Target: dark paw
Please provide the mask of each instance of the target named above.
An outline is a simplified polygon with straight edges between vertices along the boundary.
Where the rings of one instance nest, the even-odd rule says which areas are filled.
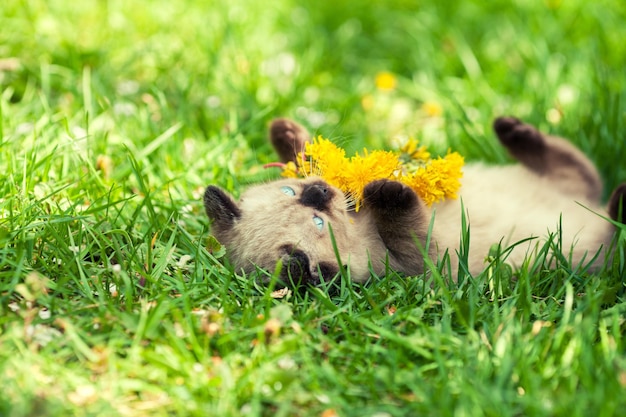
[[[281,162],[295,161],[299,153],[304,151],[305,145],[309,140],[309,136],[306,130],[297,123],[287,119],[276,119],[271,124],[269,132],[270,140],[280,158]]]
[[[502,144],[509,149],[516,151],[529,151],[533,152],[540,151],[545,148],[545,141],[543,135],[536,128],[531,125],[524,123],[518,119],[513,117],[499,117],[494,121],[493,128]]]
[[[610,217],[614,220],[621,223],[626,223],[626,183],[623,183],[616,188],[612,194],[609,202],[608,209]]]
[[[308,256],[303,251],[295,249],[292,249],[290,253],[283,257],[283,270],[281,275],[281,279],[288,287],[296,289],[305,284],[309,284],[313,279],[310,270],[310,264]]]
[[[367,185],[364,190],[364,204],[373,208],[392,210],[408,210],[414,208],[418,202],[417,196],[411,188],[397,181],[384,179],[372,182]]]

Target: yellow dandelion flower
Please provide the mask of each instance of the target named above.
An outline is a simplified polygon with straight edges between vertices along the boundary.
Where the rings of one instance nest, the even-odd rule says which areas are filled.
[[[422,104],[421,108],[422,110],[427,116],[432,117],[437,117],[442,115],[443,114],[443,110],[442,106],[438,103],[434,102],[426,102]]]
[[[426,161],[430,159],[430,154],[427,150],[426,146],[419,146],[418,148],[419,141],[413,138],[409,138],[401,147],[400,145],[399,151],[401,154],[401,159],[403,162],[416,161]]]
[[[463,157],[455,152],[447,154],[444,158],[439,158],[432,160],[427,164],[418,168],[415,172],[404,175],[400,178],[402,182],[412,188],[422,199],[429,206],[446,198],[456,198],[456,193],[460,187],[460,179],[462,175]]]
[[[431,174],[433,173],[426,167],[420,167],[417,171],[402,176],[401,181],[415,191],[427,205],[431,205],[437,198],[433,189],[435,182]]]
[[[382,71],[377,74],[375,78],[375,82],[376,88],[382,91],[391,91],[395,89],[397,82],[396,77],[391,73],[386,71]]]
[[[365,95],[361,98],[361,104],[362,108],[366,111],[369,111],[373,109],[375,104],[375,101],[372,95],[369,94]]]
[[[294,162],[290,161],[283,166],[283,171],[281,172],[281,176],[288,178],[297,178],[298,176],[298,168]]]
[[[309,157],[309,160],[303,160],[301,164],[303,175],[311,175],[322,176],[327,182],[340,188],[343,181],[343,174],[347,160],[345,156],[345,151],[329,140],[320,136],[311,143],[307,143],[305,149],[305,156]]]
[[[431,154],[427,150],[426,146],[422,146],[417,149],[411,154],[410,155],[413,160],[418,161],[428,161],[430,158]]]
[[[305,143],[305,155],[315,161],[316,169],[324,170],[329,167],[337,163],[341,164],[345,159],[345,151],[329,140],[320,136],[312,142]]]
[[[396,155],[392,152],[376,151],[369,153],[365,150],[365,156],[356,155],[350,159],[348,164],[345,166],[344,185],[343,191],[347,193],[352,198],[355,203],[355,211],[359,210],[361,201],[363,197],[363,191],[366,185],[372,181],[380,179],[391,178],[399,168],[400,163]]]
[[[364,189],[367,184],[378,179],[396,179],[411,187],[428,206],[446,198],[455,198],[460,185],[464,160],[462,156],[455,152],[450,152],[444,157],[430,160],[430,155],[425,146],[420,146],[417,140],[411,139],[400,148],[398,152],[377,151],[369,152],[365,149],[362,156],[358,154],[348,159],[344,150],[330,141],[320,136],[311,143],[307,143],[304,152],[295,164],[291,162],[284,164],[268,164],[267,166],[281,166],[283,170],[282,175],[286,177],[309,176],[320,176],[328,183],[340,189],[354,202],[356,212],[360,208]]]

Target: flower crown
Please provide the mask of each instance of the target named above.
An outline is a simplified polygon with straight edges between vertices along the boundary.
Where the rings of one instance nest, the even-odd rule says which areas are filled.
[[[456,198],[456,193],[460,187],[460,179],[462,175],[463,157],[456,152],[448,152],[445,156],[432,159],[425,146],[418,146],[418,140],[410,139],[395,152],[378,150],[369,152],[365,148],[362,156],[357,154],[349,158],[345,156],[345,151],[327,139],[320,136],[311,142],[307,142],[297,161],[284,164],[269,164],[269,166],[279,166],[283,168],[282,176],[294,178],[312,176],[319,176],[327,182],[343,191],[354,203],[355,211],[358,211],[362,203],[364,187],[373,180],[390,179],[399,181],[413,189],[420,198],[428,205],[446,198]]]

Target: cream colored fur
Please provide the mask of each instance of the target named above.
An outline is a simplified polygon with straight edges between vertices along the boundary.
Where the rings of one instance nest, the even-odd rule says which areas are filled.
[[[478,273],[486,266],[485,259],[492,244],[501,243],[504,248],[531,237],[538,238],[514,247],[506,261],[519,267],[525,258],[529,257],[537,246],[544,244],[551,234],[555,236],[554,243],[561,242],[564,256],[572,255],[572,264],[577,265],[584,259],[591,260],[599,249],[601,253],[595,263],[597,267],[604,261],[607,247],[614,232],[613,225],[600,216],[609,217],[599,203],[581,195],[576,198],[555,188],[549,179],[540,176],[521,165],[491,166],[473,164],[466,166],[459,198],[433,205],[435,219],[434,234],[439,253],[448,248],[453,267],[458,264],[456,254],[459,248],[461,225],[462,201],[470,231],[469,269],[472,274]]]

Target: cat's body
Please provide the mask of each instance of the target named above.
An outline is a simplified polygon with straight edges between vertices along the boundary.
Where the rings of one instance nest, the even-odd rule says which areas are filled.
[[[614,233],[614,226],[599,215],[607,215],[606,210],[599,205],[599,201],[555,190],[551,181],[532,172],[520,165],[491,166],[471,164],[464,171],[460,199],[450,200],[434,205],[435,217],[434,235],[440,248],[454,248],[450,252],[453,266],[457,264],[456,255],[460,239],[462,202],[466,212],[466,219],[470,227],[469,270],[474,274],[486,267],[485,258],[492,244],[501,243],[502,249],[528,238],[538,238],[518,245],[505,260],[518,267],[537,245],[542,245],[551,234],[555,235],[552,242],[563,244],[562,251],[566,257],[572,252],[572,265],[577,265],[585,258],[589,262],[604,244],[606,249]],[[597,266],[605,260],[606,254],[604,250],[595,262]],[[506,195],[514,197],[506,199],[497,197]]]
[[[239,204],[217,187],[208,186],[204,199],[207,214],[213,220],[212,232],[227,249],[229,258],[236,268],[251,271],[258,267],[273,272],[282,261],[281,275],[284,281],[318,283],[321,275],[330,279],[339,269],[335,247],[343,265],[349,265],[351,279],[362,282],[373,274],[382,275],[389,268],[409,275],[420,274],[424,269],[424,252],[434,260],[446,252],[451,256],[452,276],[456,277],[464,208],[470,236],[468,265],[469,273],[476,274],[486,267],[485,259],[491,246],[500,243],[503,249],[517,243],[505,260],[517,266],[552,234],[554,243],[560,242],[562,253],[576,265],[593,261],[593,268],[603,263],[614,232],[614,226],[599,215],[607,216],[607,210],[599,205],[602,185],[595,167],[580,151],[564,140],[543,135],[532,127],[512,118],[499,118],[494,126],[501,142],[522,164],[503,166],[466,164],[458,199],[450,199],[428,208],[410,188],[391,180],[374,181],[365,187],[363,206],[359,212],[349,211],[347,200],[340,191],[317,178],[285,179],[252,187],[243,193]],[[308,138],[306,131],[293,122],[281,119],[274,122],[270,131],[272,141],[283,161],[293,160]],[[626,193],[626,183],[613,192],[608,209],[610,217],[623,221],[619,214],[620,201]],[[425,248],[431,218],[434,222],[429,247]]]

